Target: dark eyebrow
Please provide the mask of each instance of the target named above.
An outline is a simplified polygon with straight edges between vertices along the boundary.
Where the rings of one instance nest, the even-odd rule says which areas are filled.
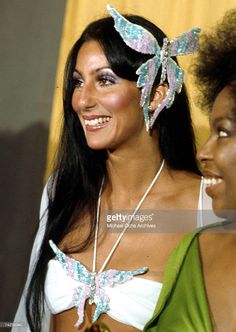
[[[215,125],[218,125],[216,124],[222,121],[228,120],[232,122],[236,122],[236,113],[233,111],[232,113],[226,116],[219,117],[213,120],[215,121],[211,122]]]

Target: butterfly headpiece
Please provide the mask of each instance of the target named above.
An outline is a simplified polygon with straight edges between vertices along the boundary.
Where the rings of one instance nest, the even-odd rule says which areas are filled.
[[[160,113],[165,107],[168,108],[173,104],[175,93],[180,93],[184,79],[184,72],[171,57],[181,55],[192,53],[198,48],[198,35],[200,31],[200,28],[195,28],[170,41],[164,37],[162,49],[159,45],[155,37],[147,30],[141,26],[130,22],[115,9],[111,5],[107,5],[107,9],[114,20],[114,24],[115,28],[125,43],[131,48],[143,54],[153,54],[154,56],[144,63],[137,69],[136,74],[139,75],[136,86],[142,88],[140,104],[143,109],[146,126],[148,132],[153,126],[156,119]],[[148,106],[149,108],[152,89],[156,76],[160,67],[161,67],[161,76],[160,83],[167,81],[168,85],[168,90],[165,97],[155,110],[151,118],[149,116]]]

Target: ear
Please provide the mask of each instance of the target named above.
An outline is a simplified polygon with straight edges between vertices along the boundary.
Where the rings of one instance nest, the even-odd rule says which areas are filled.
[[[166,96],[167,92],[169,88],[168,84],[166,83],[161,83],[163,84],[159,84],[156,88],[155,86],[152,96],[152,98],[150,104],[149,110],[153,110],[154,111]]]

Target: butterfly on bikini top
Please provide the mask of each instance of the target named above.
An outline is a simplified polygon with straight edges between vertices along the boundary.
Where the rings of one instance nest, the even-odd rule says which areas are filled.
[[[112,287],[116,284],[120,284],[132,279],[133,276],[145,273],[149,269],[146,267],[131,271],[126,271],[110,269],[103,272],[89,272],[84,265],[79,262],[79,261],[67,256],[50,240],[49,243],[52,249],[56,255],[56,259],[60,262],[67,275],[73,279],[79,282],[79,286],[75,288],[73,296],[73,301],[74,305],[77,309],[78,317],[79,317],[75,325],[77,328],[83,323],[84,319],[84,315],[85,303],[88,298],[90,304],[94,303],[96,307],[93,317],[93,323],[97,320],[102,313],[106,313],[109,309],[109,298],[106,294],[104,288],[106,286]]]

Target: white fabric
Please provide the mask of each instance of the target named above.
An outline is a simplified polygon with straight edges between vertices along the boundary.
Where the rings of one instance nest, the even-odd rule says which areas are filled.
[[[47,185],[43,192],[40,210],[40,222],[38,231],[34,243],[31,255],[30,264],[27,280],[19,306],[14,321],[16,324],[11,331],[14,332],[30,332],[25,315],[25,297],[27,286],[31,277],[34,265],[36,261],[39,250],[43,237],[47,220],[47,207],[48,203],[47,190]],[[130,291],[126,289],[128,284],[125,284],[121,294],[116,287],[107,291],[109,292],[113,292],[112,297],[113,301],[118,301],[118,303],[123,303],[122,306],[127,303],[127,292],[129,292],[129,297],[132,298],[133,304],[141,299],[141,303],[137,303],[134,305],[141,306],[146,305],[147,298],[150,296],[152,299],[152,293],[155,289],[156,294],[159,293],[160,283],[153,282],[145,280],[145,289],[151,285],[149,294],[145,292],[141,298],[140,291],[142,292],[140,285],[136,287],[131,286]],[[199,194],[197,226],[198,227],[220,220],[212,213],[211,200],[205,192],[203,181],[201,181],[200,191]],[[47,294],[47,301],[45,305],[45,314],[42,321],[42,332],[49,332],[50,320],[50,310],[48,306],[49,304],[52,310],[53,305],[49,303],[49,299]],[[122,308],[120,308],[118,313],[115,309],[112,311],[114,315],[113,318],[119,320],[129,320],[129,317],[123,317]],[[135,311],[135,315],[131,314],[129,315],[135,318],[136,323],[132,322],[134,324],[143,324],[143,317],[140,322],[139,311]],[[133,286],[136,283],[143,283],[143,279],[139,278],[134,278]],[[208,210],[207,217],[205,220],[205,211]],[[25,325],[22,327],[18,326],[18,323]],[[156,303],[159,297],[157,295],[155,301]],[[132,305],[125,306],[125,308],[130,307]],[[119,298],[124,296],[124,300]],[[149,304],[149,312],[151,312]],[[150,315],[147,320],[152,316]]]
[[[20,302],[14,320],[14,325],[11,331],[14,332],[30,332],[30,330],[27,323],[25,309],[25,298],[27,290],[28,285],[30,281],[34,267],[35,262],[36,262],[39,251],[44,234],[47,220],[47,209],[48,203],[47,186],[45,186],[42,196],[40,208],[40,216],[39,214],[40,221],[38,231],[36,235],[32,249],[30,260],[29,268],[26,282]],[[46,309],[45,314],[42,323],[42,332],[49,332],[50,318],[50,312]],[[24,326],[18,326],[22,324]]]
[[[213,210],[212,209],[212,202],[211,198],[207,195],[205,190],[207,185],[204,182],[202,176],[200,187],[198,204],[197,219],[197,228],[219,221],[223,220],[215,215]]]
[[[105,292],[110,299],[109,304],[110,309],[107,313],[110,317],[122,323],[135,327],[141,331],[148,320],[149,320],[152,315],[163,284],[142,278],[134,277],[133,279],[121,284],[117,284],[113,287],[104,287]],[[48,307],[51,313],[56,314],[74,307],[73,302],[73,290],[81,284],[68,276],[60,263],[56,260],[49,260],[48,271],[45,283],[45,299]]]

